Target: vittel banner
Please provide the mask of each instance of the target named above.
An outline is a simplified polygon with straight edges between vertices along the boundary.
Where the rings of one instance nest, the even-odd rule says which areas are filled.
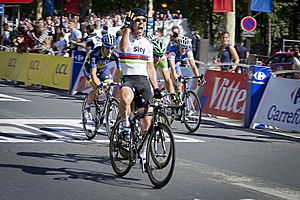
[[[265,92],[259,105],[256,113],[252,122],[251,127],[254,127],[255,123],[257,123],[276,127],[281,129],[286,130],[300,131],[300,80],[280,78],[278,77],[271,77],[267,86]]]
[[[207,82],[206,83],[203,92],[201,96],[201,100],[203,104],[203,112],[206,113],[230,118],[235,119],[243,120],[244,119],[246,103],[247,91],[247,85],[248,79],[246,74],[236,74],[225,72],[207,70],[205,76]]]

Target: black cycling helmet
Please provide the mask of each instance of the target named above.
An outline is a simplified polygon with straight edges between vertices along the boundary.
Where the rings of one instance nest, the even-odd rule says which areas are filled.
[[[135,14],[134,15],[133,17],[138,16],[144,16],[146,19],[147,15],[144,9],[139,8],[135,8],[130,11]]]

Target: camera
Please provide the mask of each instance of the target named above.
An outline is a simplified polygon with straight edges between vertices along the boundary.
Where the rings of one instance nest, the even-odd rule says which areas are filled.
[[[173,33],[172,37],[175,38],[179,37],[178,36],[178,33],[174,32],[176,33]]]

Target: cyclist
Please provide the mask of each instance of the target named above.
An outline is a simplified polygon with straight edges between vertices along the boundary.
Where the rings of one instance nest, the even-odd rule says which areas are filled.
[[[171,99],[174,100],[175,96],[175,92],[169,69],[168,68],[168,63],[166,55],[166,46],[163,41],[157,38],[153,39],[152,38],[153,50],[153,60],[155,69],[160,71],[160,72],[162,76],[165,81],[166,88],[170,94]]]
[[[92,85],[93,91],[88,94],[87,102],[87,106],[84,111],[84,117],[87,119],[91,119],[90,106],[94,99],[95,101],[96,95],[101,94],[103,82],[112,82],[112,75],[108,65],[114,62],[119,69],[119,58],[113,50],[116,44],[116,40],[114,36],[110,34],[105,34],[102,38],[102,46],[95,47],[87,58],[85,65],[85,69],[84,73],[88,81]]]
[[[120,92],[120,98],[119,113],[122,120],[123,130],[123,135],[125,140],[128,140],[130,131],[129,115],[131,111],[131,103],[134,102],[136,108],[143,108],[143,103],[148,100],[152,101],[153,96],[151,86],[154,88],[154,98],[161,98],[161,94],[157,82],[156,72],[153,63],[153,48],[151,43],[143,36],[146,25],[146,11],[140,8],[135,8],[130,11],[125,20],[124,30],[123,35],[118,44],[118,50],[123,76],[123,83]],[[141,126],[143,134],[148,129],[151,123],[151,117],[147,116],[141,120]],[[140,155],[142,164],[144,164],[146,160],[145,146],[141,151],[141,155]],[[150,86],[149,79],[151,83]]]
[[[197,67],[195,63],[195,60],[193,56],[192,50],[190,49],[191,45],[188,37],[187,37],[181,36],[183,37],[178,38],[178,45],[174,45],[170,47],[167,53],[168,53],[168,59],[169,65],[171,72],[171,76],[172,78],[175,82],[177,84],[178,77],[182,75],[180,67],[188,67],[188,63],[189,64],[195,76],[199,76],[198,68]],[[203,81],[201,78],[198,78],[198,83],[202,85]]]

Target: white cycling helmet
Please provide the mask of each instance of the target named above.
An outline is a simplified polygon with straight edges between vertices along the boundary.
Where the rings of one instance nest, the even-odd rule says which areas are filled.
[[[188,37],[183,36],[179,38],[178,41],[179,46],[186,47],[190,47],[190,42]]]

